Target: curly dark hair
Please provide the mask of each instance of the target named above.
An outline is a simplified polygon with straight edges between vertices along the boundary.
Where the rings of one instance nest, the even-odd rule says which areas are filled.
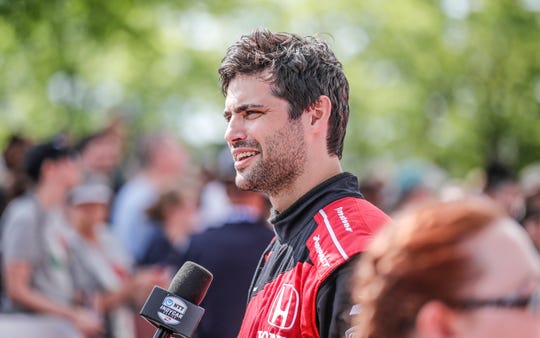
[[[266,29],[260,28],[250,34],[242,36],[236,43],[229,47],[218,71],[220,75],[222,93],[226,95],[230,82],[238,75],[260,75],[267,71],[269,75],[267,79],[272,86],[272,91],[274,95],[287,101],[290,105],[289,116],[290,120],[299,118],[305,110],[317,103],[321,95],[329,96],[332,106],[327,141],[328,154],[334,154],[341,158],[349,113],[349,85],[340,63],[325,41],[313,36],[302,37],[289,33],[274,33]]]

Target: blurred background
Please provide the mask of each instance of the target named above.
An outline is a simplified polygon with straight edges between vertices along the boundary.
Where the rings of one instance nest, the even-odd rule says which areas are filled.
[[[222,114],[224,100],[220,91],[217,69],[227,46],[256,27],[264,26],[276,31],[289,31],[304,35],[321,34],[330,44],[343,64],[351,86],[351,116],[345,149],[344,166],[346,170],[365,176],[372,172],[383,174],[388,168],[411,158],[430,161],[455,177],[462,177],[492,161],[504,162],[516,171],[537,159],[540,152],[540,45],[538,41],[540,21],[540,0],[420,0],[246,1],[224,0],[215,1],[63,0],[1,0],[0,6],[0,146],[4,145],[9,135],[18,133],[38,139],[62,131],[78,137],[120,120],[129,140],[155,128],[166,127],[178,135],[193,152],[195,159],[203,159],[207,151],[222,143],[225,126]]]

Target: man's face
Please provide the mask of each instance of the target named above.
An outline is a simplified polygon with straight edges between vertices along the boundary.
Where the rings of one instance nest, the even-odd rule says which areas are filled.
[[[109,174],[113,172],[113,171],[120,161],[121,151],[121,141],[118,136],[106,134],[91,141],[87,146],[82,154],[82,158],[85,166],[87,166],[92,170],[96,170],[102,173]]]
[[[53,161],[49,160],[46,160],[42,168],[42,175],[46,175],[52,177],[52,179],[68,189],[70,189],[79,183],[82,177],[82,173],[79,158],[64,157]]]
[[[154,166],[160,170],[163,174],[168,175],[176,176],[180,174],[184,171],[184,167],[187,161],[187,154],[181,144],[173,138],[169,136],[165,136],[159,143],[159,147],[153,150],[152,159]]]
[[[466,292],[465,298],[482,299],[491,299],[524,296],[530,296],[540,285],[540,260],[525,232],[511,220],[501,220],[497,225],[479,234],[467,244],[475,262],[481,268],[482,274]],[[468,311],[463,311],[460,315],[462,323],[460,337],[488,337],[492,338],[507,337],[540,338],[540,313],[534,313],[526,308],[510,308],[490,306]]]
[[[301,119],[289,121],[288,110],[289,106],[288,102],[273,95],[269,84],[256,75],[251,76],[239,75],[231,81],[227,92],[224,115],[228,124],[225,137],[233,156],[236,173],[236,184],[240,189],[266,192],[271,195],[278,193],[292,184],[303,173],[306,160],[306,144]]]
[[[87,230],[93,229],[94,226],[104,223],[106,221],[108,208],[107,204],[101,203],[83,203],[71,207],[71,221],[78,226],[78,228],[84,227],[86,231]]]

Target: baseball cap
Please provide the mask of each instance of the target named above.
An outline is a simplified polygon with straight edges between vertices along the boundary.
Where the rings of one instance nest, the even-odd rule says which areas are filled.
[[[112,190],[106,185],[102,183],[94,182],[87,182],[73,188],[70,193],[68,197],[68,201],[71,205],[90,204],[88,203],[108,204],[112,196]]]
[[[65,138],[57,137],[49,141],[35,145],[29,149],[25,156],[24,167],[27,174],[33,181],[38,181],[40,176],[42,165],[47,160],[57,161],[66,158],[75,157],[76,153],[74,149],[69,145]]]

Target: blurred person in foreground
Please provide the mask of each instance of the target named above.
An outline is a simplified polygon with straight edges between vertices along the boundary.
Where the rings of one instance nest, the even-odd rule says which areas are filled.
[[[227,125],[225,137],[233,157],[236,174],[235,183],[241,189],[267,193],[272,206],[271,222],[276,235],[272,243],[263,254],[249,291],[249,302],[239,334],[240,337],[300,337],[342,337],[348,325],[350,306],[348,284],[354,262],[372,236],[388,218],[383,212],[362,198],[358,186],[358,179],[350,173],[343,172],[340,163],[349,112],[349,86],[339,61],[326,43],[315,37],[301,37],[288,33],[274,33],[263,28],[243,37],[228,49],[219,69],[222,91],[226,97],[224,115]]]
[[[140,141],[138,152],[141,167],[137,173],[124,184],[117,194],[114,201],[111,216],[112,228],[116,236],[120,239],[124,246],[136,260],[140,260],[149,246],[150,240],[159,230],[153,225],[146,212],[149,206],[157,200],[162,191],[172,186],[182,179],[187,155],[186,151],[180,142],[172,135],[165,132],[157,132],[152,134],[144,136]]]
[[[388,225],[376,237],[362,258],[356,272],[352,291],[359,313],[354,320],[358,326],[346,337],[379,338],[438,338],[453,337],[490,338],[507,337],[540,338],[540,258],[524,230],[509,216],[490,201],[482,199],[471,199],[449,202],[438,202],[411,210],[397,217],[395,223]]]
[[[25,168],[29,177],[35,185],[29,193],[13,200],[8,206],[2,218],[3,275],[5,286],[6,306],[5,310],[9,312],[59,316],[70,322],[86,336],[91,336],[102,332],[102,323],[81,296],[74,276],[72,255],[67,244],[70,230],[64,214],[65,200],[69,190],[80,181],[81,171],[72,149],[61,136],[50,141],[36,145],[29,150],[25,159]]]
[[[104,338],[135,338],[135,315],[142,305],[146,297],[151,291],[154,285],[167,286],[171,276],[165,271],[159,268],[135,269],[133,259],[123,247],[119,241],[112,233],[106,221],[112,191],[105,183],[86,182],[77,186],[70,192],[68,200],[68,214],[71,225],[75,230],[69,240],[77,267],[78,278],[82,288],[93,301],[96,310],[103,316],[106,327]]]
[[[230,205],[230,210],[222,225],[208,229],[202,233],[193,235],[184,259],[200,264],[210,270],[214,277],[213,283],[201,305],[206,311],[197,330],[196,338],[211,338],[215,337],[228,338],[236,337],[246,308],[246,297],[252,277],[260,257],[272,238],[273,233],[267,221],[269,206],[266,196],[259,192],[241,190],[234,184],[235,174],[234,164],[227,147],[218,154],[218,165],[217,178],[224,184]]]

